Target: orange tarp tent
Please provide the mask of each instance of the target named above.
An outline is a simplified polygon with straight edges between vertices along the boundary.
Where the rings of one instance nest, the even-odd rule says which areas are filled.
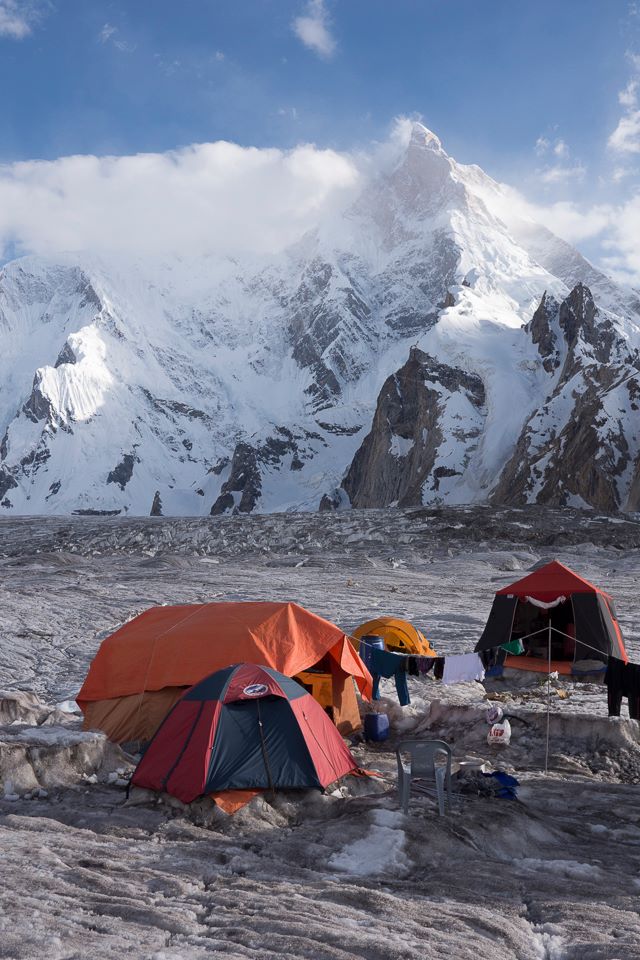
[[[210,673],[239,661],[268,665],[290,677],[322,663],[322,669],[331,673],[333,693],[333,718],[341,732],[348,733],[361,725],[352,677],[364,698],[371,698],[371,676],[343,632],[333,624],[293,603],[263,602],[221,603],[154,607],[130,621],[102,642],[77,699],[84,714],[84,729],[103,729],[111,739],[120,742],[150,739],[167,712],[185,690]]]

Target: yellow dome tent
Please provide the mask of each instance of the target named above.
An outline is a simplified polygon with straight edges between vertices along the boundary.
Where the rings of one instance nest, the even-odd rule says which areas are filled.
[[[408,621],[390,617],[381,617],[362,624],[353,631],[352,636],[358,640],[366,635],[375,635],[383,638],[387,650],[409,654],[432,657],[437,655],[424,635]]]

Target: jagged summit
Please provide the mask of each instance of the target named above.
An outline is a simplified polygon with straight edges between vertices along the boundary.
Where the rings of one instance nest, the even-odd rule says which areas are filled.
[[[422,123],[418,121],[414,121],[411,126],[411,130],[408,149],[428,149],[434,152],[439,152],[444,153],[441,142],[437,135]]]
[[[408,144],[391,174],[381,177],[377,192],[387,199],[387,204],[398,204],[398,210],[404,214],[433,212],[439,205],[464,201],[464,190],[454,176],[454,163],[443,149],[440,139],[422,124],[415,122],[412,126]]]
[[[542,225],[520,221],[506,202],[502,188],[477,167],[461,165],[447,155],[435,133],[413,122],[391,167],[374,175],[348,209],[330,217],[280,256],[254,261],[107,264],[92,258],[48,260],[30,257],[7,265],[0,273],[0,513],[200,514],[333,507],[476,501],[564,503],[610,509],[636,509],[640,504],[639,380],[640,304]]]

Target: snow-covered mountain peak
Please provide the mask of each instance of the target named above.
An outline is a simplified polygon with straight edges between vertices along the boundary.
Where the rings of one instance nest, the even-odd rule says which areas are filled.
[[[352,505],[365,506],[487,499],[603,503],[612,508],[640,503],[640,433],[635,427],[640,391],[637,380],[640,304],[544,226],[510,208],[508,191],[477,167],[458,164],[423,124],[405,126],[384,159],[373,161],[356,200],[319,218],[317,226],[280,255],[243,257],[182,256],[109,262],[93,255],[15,261],[0,271],[0,512],[112,512],[192,514]],[[574,484],[563,477],[565,442],[575,469],[582,437],[596,468]],[[599,450],[606,450],[607,462],[597,466]]]
[[[414,221],[434,216],[445,209],[465,203],[465,191],[454,175],[454,163],[443,149],[440,140],[422,124],[414,123],[407,145],[391,171],[383,173],[360,198],[360,204],[384,205],[387,217],[392,209],[394,214]]]
[[[437,135],[422,123],[418,121],[414,121],[411,126],[409,142],[409,147],[427,148],[437,152],[444,153],[441,141]]]

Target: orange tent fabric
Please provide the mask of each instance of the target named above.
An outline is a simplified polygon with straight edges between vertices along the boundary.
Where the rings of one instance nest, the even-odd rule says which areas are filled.
[[[358,640],[368,634],[381,636],[385,642],[385,647],[389,650],[429,657],[438,656],[429,641],[420,630],[408,621],[392,617],[383,616],[363,623],[353,631],[352,636]]]
[[[294,603],[262,602],[223,602],[194,605],[153,607],[130,621],[102,642],[77,699],[85,718],[119,740],[143,738],[151,726],[151,736],[157,727],[157,711],[151,691],[163,691],[163,701],[175,702],[182,688],[190,686],[211,672],[237,662],[263,663],[291,677],[311,667],[327,656],[334,682],[337,706],[354,712],[355,696],[349,703],[347,679],[353,677],[363,697],[370,700],[372,692],[371,676],[343,632],[337,626]]]

